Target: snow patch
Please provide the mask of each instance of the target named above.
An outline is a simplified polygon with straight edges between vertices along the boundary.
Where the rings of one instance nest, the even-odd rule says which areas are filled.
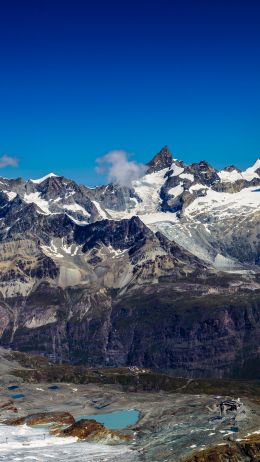
[[[50,246],[42,245],[41,246],[42,251],[48,256],[55,256],[57,258],[64,258],[64,256],[60,253],[59,252],[57,248],[53,242],[54,241],[51,241]]]
[[[90,215],[84,208],[77,203],[76,202],[73,204],[67,204],[63,205],[63,208],[70,211],[74,212],[78,212],[83,213],[81,214],[89,218]]]
[[[206,186],[202,184],[196,183],[196,184],[191,186],[189,189],[189,190],[192,194],[193,191],[196,191],[204,189],[209,189],[208,186]]]
[[[34,192],[36,193],[25,194],[23,198],[23,200],[27,203],[33,203],[35,204],[41,209],[44,214],[51,214],[50,210],[49,209],[49,205],[47,201],[41,198],[40,193],[38,192]]]
[[[186,173],[182,173],[178,176],[183,179],[187,179],[192,182],[194,181],[194,175],[192,174]]]
[[[99,215],[100,213],[101,218],[106,219],[107,219],[107,216],[105,211],[103,210],[98,202],[93,200],[92,202],[98,211]]]
[[[173,170],[172,176],[177,176],[183,173],[184,172],[184,168],[179,166],[173,162],[170,168],[172,170]]]
[[[75,224],[80,225],[84,225],[89,224],[88,221],[82,220],[78,220],[73,217],[70,215],[66,213],[66,214]]]
[[[7,196],[9,201],[13,200],[17,195],[18,194],[12,191],[3,190],[3,191]]]
[[[176,197],[183,193],[184,189],[182,186],[182,184],[180,184],[172,188],[168,191],[168,194],[173,195],[175,197]]]
[[[223,183],[233,183],[239,180],[243,179],[243,177],[241,173],[236,170],[229,171],[223,170],[217,173],[217,174]]]

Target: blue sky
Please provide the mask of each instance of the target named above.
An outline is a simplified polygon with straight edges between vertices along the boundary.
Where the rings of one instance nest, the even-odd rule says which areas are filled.
[[[260,152],[260,30],[259,26],[260,2],[252,1],[150,0],[101,1],[57,0],[19,1],[9,0],[0,4],[0,155],[6,155],[18,158],[18,166],[1,168],[0,175],[10,177],[39,177],[51,171],[90,185],[102,182],[104,178],[95,172],[95,159],[114,149],[123,149],[134,154],[133,158],[139,162],[146,162],[167,143],[175,157],[181,158],[187,163],[205,159],[218,168],[234,163],[243,168],[254,162]]]

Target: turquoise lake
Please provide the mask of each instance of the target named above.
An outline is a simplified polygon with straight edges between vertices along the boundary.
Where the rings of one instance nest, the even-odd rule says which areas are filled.
[[[140,414],[138,410],[133,409],[129,410],[121,410],[108,413],[93,415],[83,415],[76,417],[77,422],[82,419],[93,419],[100,423],[104,424],[107,428],[112,429],[123,429],[127,427],[135,424],[138,420]]]

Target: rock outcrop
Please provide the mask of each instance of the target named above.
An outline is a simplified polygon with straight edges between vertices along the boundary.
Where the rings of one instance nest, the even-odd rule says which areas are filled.
[[[74,425],[75,421],[72,415],[67,412],[62,412],[55,411],[51,412],[44,412],[32,414],[28,415],[24,417],[19,417],[15,419],[9,419],[2,422],[6,425],[15,426],[19,425],[23,425],[25,424],[29,426],[49,424],[54,424],[59,426],[64,425]]]
[[[64,429],[55,429],[51,432],[57,436],[61,436],[65,437],[68,436],[76,437],[80,440],[85,440],[93,442],[104,443],[110,443],[108,444],[117,443],[122,443],[130,440],[132,438],[130,436],[118,431],[113,431],[106,428],[105,426],[93,419],[81,419],[68,427]]]
[[[147,165],[149,166],[147,173],[151,173],[159,171],[166,168],[170,168],[172,164],[173,160],[172,154],[169,150],[168,146],[165,146],[155,155]]]
[[[9,411],[16,413],[18,412],[18,410],[16,406],[14,405],[14,401],[10,399],[3,401],[0,402],[0,416],[2,412]]]

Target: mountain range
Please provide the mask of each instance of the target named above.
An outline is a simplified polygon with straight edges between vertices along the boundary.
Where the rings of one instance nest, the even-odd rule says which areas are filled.
[[[39,353],[55,361],[94,366],[116,366],[135,365],[171,371],[176,374],[188,377],[238,377],[259,378],[260,260],[260,159],[243,172],[233,165],[219,171],[204,161],[188,165],[174,158],[165,146],[147,165],[145,175],[126,186],[112,184],[90,188],[52,173],[38,180],[8,179],[0,177],[0,345],[18,350]]]

